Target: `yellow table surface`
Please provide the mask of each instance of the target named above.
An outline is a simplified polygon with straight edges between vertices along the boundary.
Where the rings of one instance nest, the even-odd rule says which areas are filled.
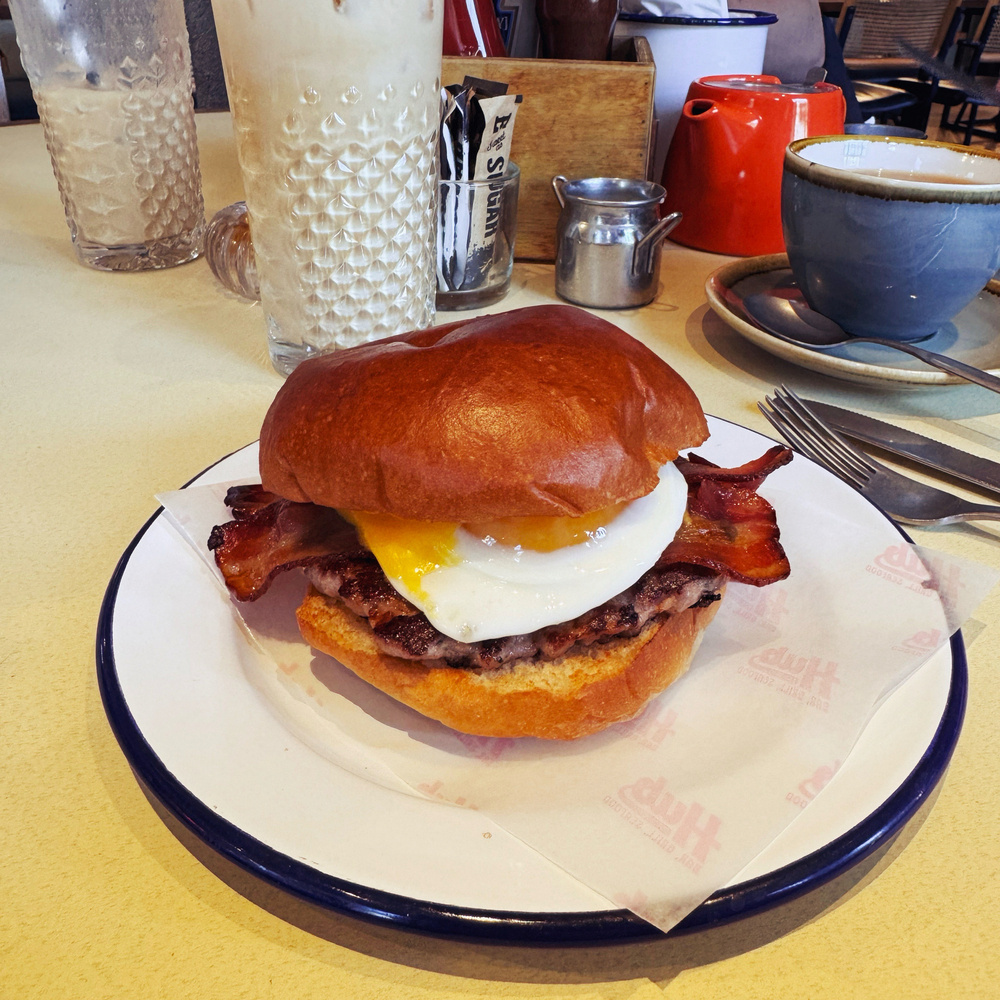
[[[131,275],[99,273],[76,264],[40,129],[31,124],[0,129],[0,554],[0,996],[14,998],[412,998],[709,998],[982,997],[999,995],[1000,897],[1000,590],[989,595],[968,625],[970,685],[966,723],[950,768],[937,792],[890,845],[833,882],[775,910],[698,934],[625,945],[526,947],[436,939],[312,910],[221,865],[214,874],[179,841],[142,794],[105,719],[95,677],[94,634],[103,592],[121,552],[156,507],[154,492],[178,486],[219,457],[251,441],[280,382],[267,361],[261,309],[223,293],[203,260],[172,270]],[[727,259],[666,245],[659,297],[651,307],[611,315],[685,374],[708,411],[766,432],[755,402],[781,381],[816,398],[872,412],[984,455],[1000,455],[1000,397],[973,386],[907,392],[858,387],[788,365],[745,343],[707,309],[704,278]],[[242,196],[227,114],[198,117],[207,214]],[[985,524],[913,531],[916,541],[987,563],[1000,561],[998,532]],[[554,298],[551,267],[518,264],[505,308]]]

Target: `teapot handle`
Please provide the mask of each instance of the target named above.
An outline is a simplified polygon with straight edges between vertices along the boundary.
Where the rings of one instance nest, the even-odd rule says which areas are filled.
[[[563,175],[555,175],[552,179],[551,183],[556,197],[561,207],[565,207],[565,202],[563,194],[563,187],[568,183],[568,179]]]

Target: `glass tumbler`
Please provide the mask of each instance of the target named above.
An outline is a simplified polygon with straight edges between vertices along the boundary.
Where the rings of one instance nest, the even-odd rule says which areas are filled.
[[[435,213],[440,106],[443,0],[253,0],[212,0],[235,131],[272,364],[285,375],[305,358],[433,324],[435,312]]]
[[[515,250],[520,171],[516,164],[510,162],[502,176],[470,181],[444,179],[440,181],[437,239],[437,308],[441,310],[469,309],[494,303],[505,296],[510,286]]]
[[[106,270],[141,270],[174,266],[199,256],[204,228],[204,214],[193,106],[193,83],[183,0],[63,0],[59,2],[9,1],[25,69],[28,73],[77,256],[85,265]]]

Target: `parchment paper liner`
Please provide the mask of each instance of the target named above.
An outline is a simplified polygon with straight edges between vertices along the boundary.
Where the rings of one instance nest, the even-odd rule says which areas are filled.
[[[994,569],[912,546],[852,491],[797,459],[795,476],[784,468],[770,477],[761,492],[774,504],[793,571],[789,580],[761,589],[733,584],[687,675],[651,704],[641,717],[586,739],[565,743],[526,739],[490,739],[460,735],[393,701],[302,641],[293,614],[305,587],[299,574],[287,574],[257,603],[232,607],[248,635],[248,676],[303,740],[338,764],[376,781],[480,811],[617,906],[625,907],[666,932],[733,877],[802,812],[801,799],[787,794],[807,781],[819,788],[846,758],[878,703],[943,645],[1000,577]],[[170,522],[218,574],[205,543],[212,525],[228,520],[224,483],[160,495]],[[835,509],[822,499],[826,491],[843,489]]]

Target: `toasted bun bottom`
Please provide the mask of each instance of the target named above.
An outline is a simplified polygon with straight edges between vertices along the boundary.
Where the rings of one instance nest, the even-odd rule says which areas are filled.
[[[498,737],[532,736],[550,739],[575,739],[635,717],[651,699],[684,674],[721,601],[677,613],[647,627],[638,637],[613,640],[593,647],[592,652],[566,656],[542,666],[528,661],[497,672],[433,666],[384,654],[378,648],[366,622],[311,587],[297,614],[300,631],[312,646],[331,655],[367,682],[421,713],[465,734]]]

